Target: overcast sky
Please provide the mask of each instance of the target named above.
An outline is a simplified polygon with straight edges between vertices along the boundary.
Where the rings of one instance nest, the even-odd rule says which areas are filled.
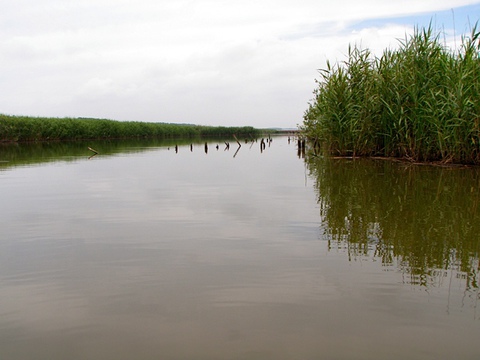
[[[394,2],[383,0],[222,0],[2,0],[0,15],[0,113],[14,115],[65,117],[88,117],[157,122],[190,123],[208,125],[271,127],[295,127],[300,123],[315,86],[314,80],[326,61],[342,61],[349,44],[356,43],[380,53],[387,47],[395,47],[398,39],[412,33],[415,25],[428,25],[429,21],[445,33],[444,39],[452,46],[480,17],[480,1],[466,0],[407,0]]]

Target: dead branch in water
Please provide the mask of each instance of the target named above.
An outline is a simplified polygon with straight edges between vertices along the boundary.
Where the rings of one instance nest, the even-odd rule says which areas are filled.
[[[234,137],[236,141],[239,146],[240,148],[241,146],[241,144],[237,138],[235,134],[233,134],[233,138]]]

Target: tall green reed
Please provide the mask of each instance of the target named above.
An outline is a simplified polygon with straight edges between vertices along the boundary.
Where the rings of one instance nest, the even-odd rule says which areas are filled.
[[[349,46],[347,61],[333,65],[327,62],[327,68],[320,71],[321,77],[314,92],[315,97],[304,114],[303,131],[310,138],[325,145],[328,151],[335,154],[361,156],[375,155],[411,158],[416,161],[436,161],[480,164],[480,108],[480,35],[475,25],[469,37],[463,37],[462,45],[457,53],[449,51],[430,27],[421,29],[416,27],[413,35],[401,41],[397,50],[385,50],[380,57],[374,57],[369,50]]]
[[[248,136],[259,136],[261,131],[250,126],[236,127],[224,127],[193,125],[184,125],[165,123],[154,123],[127,121],[126,122],[103,119],[67,118],[50,118],[34,117],[12,116],[0,114],[0,141],[37,141],[60,140],[101,139],[144,138],[173,138],[207,136]]]

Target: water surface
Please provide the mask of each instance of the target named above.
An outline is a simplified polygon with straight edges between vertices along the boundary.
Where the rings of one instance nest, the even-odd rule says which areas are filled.
[[[136,141],[127,142],[19,145],[0,148],[0,358],[13,359],[475,359],[480,357],[480,321],[478,312],[479,192],[479,170],[408,166],[385,161],[335,160],[297,154],[296,143],[279,136],[261,153],[259,143],[243,143],[238,152],[234,140],[227,151],[223,141],[208,141],[207,153],[203,142],[189,143]],[[101,153],[91,159],[87,146],[95,148]]]

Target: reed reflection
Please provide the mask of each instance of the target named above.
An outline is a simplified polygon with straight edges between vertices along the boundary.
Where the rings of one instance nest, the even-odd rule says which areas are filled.
[[[478,293],[479,280],[480,220],[479,208],[480,196],[480,168],[445,168],[429,166],[418,166],[382,160],[324,158],[311,155],[305,159],[311,176],[314,180],[325,236],[328,240],[330,249],[345,249],[350,260],[366,257],[381,259],[383,266],[395,266],[405,274],[405,282],[427,287],[450,275],[465,281],[466,290],[474,290]]]
[[[199,151],[202,147],[205,154],[209,154],[209,146],[214,146],[217,151],[220,149],[219,143],[224,142],[225,146],[224,151],[230,151],[230,138],[212,138],[207,141],[199,137],[196,138],[140,139],[91,140],[66,142],[56,141],[49,142],[5,143],[0,143],[0,171],[13,167],[20,166],[27,166],[51,162],[62,161],[74,161],[86,157],[92,158],[97,155],[106,156],[113,156],[127,153],[147,151],[151,149],[162,148],[171,149],[177,154],[188,148],[190,152]],[[250,148],[256,143],[257,139],[253,137],[244,141],[251,144]],[[236,139],[238,145],[233,157],[237,155],[242,147]],[[261,149],[262,153],[265,148]]]

